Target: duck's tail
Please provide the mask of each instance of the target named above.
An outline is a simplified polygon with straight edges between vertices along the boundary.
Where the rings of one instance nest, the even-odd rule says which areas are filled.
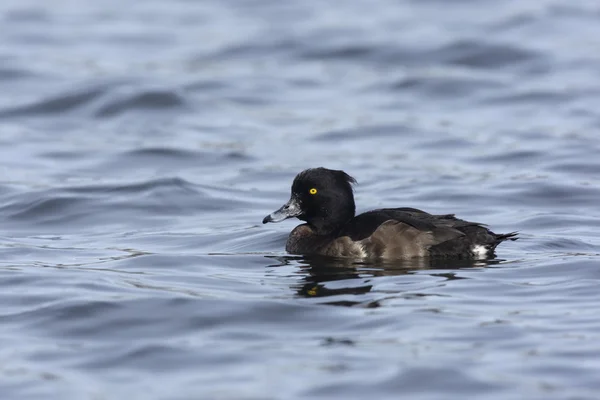
[[[493,241],[486,243],[488,244],[474,246],[472,250],[473,255],[478,258],[491,258],[495,257],[495,250],[498,245],[502,242],[508,240],[514,241],[518,239],[518,233],[517,231],[504,234],[493,234]]]
[[[504,234],[494,234],[494,240],[489,246],[490,254],[493,254],[494,251],[499,244],[504,241],[509,240],[514,241],[518,239],[518,232],[517,231]]]
[[[518,240],[518,231],[508,233],[504,234],[496,234],[495,237],[496,244],[498,244],[503,241],[508,240],[509,240],[513,241]]]

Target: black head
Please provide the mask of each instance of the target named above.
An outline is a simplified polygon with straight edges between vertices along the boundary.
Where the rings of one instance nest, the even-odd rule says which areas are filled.
[[[272,222],[279,222],[292,217],[296,217],[307,222],[319,234],[326,234],[334,232],[355,216],[355,207],[352,184],[356,183],[355,179],[342,171],[323,168],[312,168],[299,173],[293,181],[290,200],[278,210],[264,218],[263,223]]]

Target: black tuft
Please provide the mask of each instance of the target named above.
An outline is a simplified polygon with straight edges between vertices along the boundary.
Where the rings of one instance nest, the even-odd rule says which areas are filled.
[[[339,170],[334,171],[340,176],[340,178],[347,182],[348,184],[352,185],[357,184],[357,183],[356,179],[346,173],[346,172]]]
[[[351,192],[353,193],[354,190],[353,185],[358,183],[357,182],[356,179],[349,175],[343,171],[339,171],[340,175],[340,179],[341,179],[347,184],[350,189]]]

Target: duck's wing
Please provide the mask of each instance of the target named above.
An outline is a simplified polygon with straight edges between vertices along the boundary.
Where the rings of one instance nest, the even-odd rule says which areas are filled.
[[[440,238],[449,236],[442,234],[443,228],[447,228],[454,234],[456,229],[464,226],[481,225],[457,219],[453,214],[439,215],[433,215],[418,209],[410,208],[395,208],[393,209],[382,209],[366,212],[357,216],[351,220],[341,232],[342,236],[348,236],[353,240],[362,240],[372,235],[383,224],[388,221],[393,221],[405,224],[419,231],[428,232],[439,232]]]
[[[382,224],[369,236],[359,242],[367,253],[373,256],[388,259],[397,259],[429,256],[431,248],[446,242],[450,242],[465,237],[464,233],[452,228],[440,227],[432,227],[432,229],[422,230],[407,223],[395,220],[388,220]]]
[[[495,249],[500,243],[506,240],[517,240],[517,232],[505,234],[497,234],[488,229],[487,225],[477,222],[463,220],[458,218],[453,214],[433,215],[417,209],[404,209],[389,209],[385,211],[396,220],[400,220],[409,224],[416,220],[419,225],[412,225],[420,229],[430,229],[434,239],[429,249],[429,255],[437,257],[474,256],[478,258],[485,257],[493,257]]]
[[[512,238],[512,235],[499,235],[495,234],[482,224],[456,218],[453,214],[435,215],[414,208],[398,208],[369,211],[356,217],[347,225],[342,234],[355,242],[360,242],[367,252],[376,256],[386,258],[403,258],[428,255],[438,257],[459,256],[471,256],[475,246],[481,246],[481,250],[489,256],[493,255],[494,249],[501,241]]]

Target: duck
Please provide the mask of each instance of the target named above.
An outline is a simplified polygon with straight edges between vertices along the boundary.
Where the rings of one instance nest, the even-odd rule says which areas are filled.
[[[438,258],[482,259],[495,257],[495,249],[503,241],[517,239],[518,232],[495,234],[483,224],[459,219],[453,214],[434,215],[418,209],[409,207],[376,209],[356,215],[353,186],[358,182],[344,171],[320,167],[307,169],[297,174],[292,184],[290,199],[282,207],[263,218],[263,224],[280,222],[290,218],[295,218],[306,222],[295,227],[287,239],[286,250],[290,254],[308,256],[314,255],[344,258],[393,260],[429,257]]]

